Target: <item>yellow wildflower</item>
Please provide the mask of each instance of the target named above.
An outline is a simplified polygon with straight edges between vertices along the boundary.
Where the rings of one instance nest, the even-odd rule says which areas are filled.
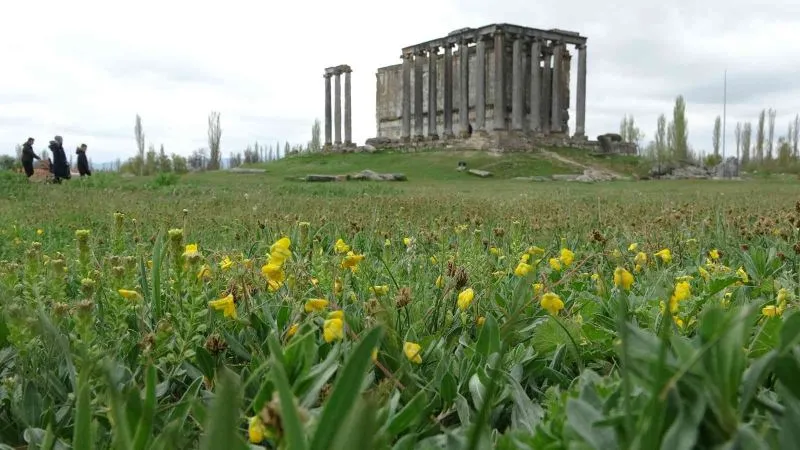
[[[635,252],[638,248],[638,243],[631,243],[628,247],[628,251],[631,252]]]
[[[694,279],[691,275],[684,275],[675,278],[676,282],[686,282],[690,281]]]
[[[248,434],[250,442],[254,444],[258,444],[262,442],[265,438],[267,434],[267,431],[260,417],[258,415],[252,417],[249,419]]]
[[[342,293],[343,289],[342,281],[338,278],[334,280],[334,293],[335,295],[339,295]]]
[[[341,263],[341,268],[348,268],[352,270],[350,271],[355,271],[358,265],[365,257],[363,254],[356,254],[352,251],[348,251],[347,254]]]
[[[119,289],[118,292],[124,299],[131,300],[138,300],[142,298],[141,294],[134,290]]]
[[[335,252],[338,253],[346,253],[350,250],[350,246],[342,239],[340,238],[336,241],[335,246]]]
[[[549,258],[548,262],[551,268],[556,271],[560,271],[562,269],[562,265],[560,260],[556,258]]]
[[[459,309],[463,311],[469,308],[474,298],[474,292],[472,288],[468,288],[459,293],[457,303]]]
[[[716,261],[720,259],[720,255],[718,250],[717,249],[713,249],[708,252],[708,254],[709,258],[713,261]]]
[[[183,254],[184,257],[189,258],[200,257],[197,244],[188,244],[185,246],[185,250]]]
[[[326,343],[330,343],[334,341],[343,339],[344,334],[343,329],[344,324],[343,319],[339,317],[341,314],[339,316],[335,316],[331,318],[325,320],[323,326],[323,337]]]
[[[523,277],[527,275],[531,270],[532,266],[524,262],[520,262],[517,266],[514,271],[515,275],[519,277]]]
[[[642,252],[638,252],[634,258],[634,264],[642,266],[646,265],[648,260],[647,255],[646,253]]]
[[[682,301],[688,298],[691,294],[691,288],[690,284],[686,281],[679,281],[675,286],[673,295],[677,301]]]
[[[748,275],[745,270],[741,267],[740,268],[736,270],[738,271],[736,273],[742,283],[748,283],[749,279]]]
[[[36,233],[38,236],[42,236],[44,234],[44,230],[42,229],[38,229],[37,228]]]
[[[730,303],[730,301],[732,297],[732,293],[731,292],[727,292],[725,293],[724,293],[722,302],[721,303],[723,307],[728,307]]]
[[[233,261],[227,256],[226,255],[220,263],[220,268],[224,271],[230,269],[233,265]]]
[[[525,253],[521,255],[520,262],[524,263],[528,263],[530,259],[530,254],[526,253]]]
[[[148,259],[147,264],[148,269],[152,269],[153,265],[153,261]]]
[[[421,350],[421,346],[417,343],[405,341],[403,345],[403,351],[407,359],[411,362],[417,364],[422,364]]]
[[[409,247],[414,243],[414,239],[410,237],[404,237],[403,240],[404,245],[408,247]]]
[[[566,248],[561,248],[560,253],[559,259],[564,266],[570,266],[574,260],[574,252]]]
[[[698,267],[698,272],[703,279],[707,282],[710,280],[710,274],[707,270],[702,267]]]
[[[373,348],[371,355],[371,360],[372,358],[373,363],[377,363],[378,352],[378,348]]]
[[[533,286],[534,296],[538,296],[541,292],[543,288],[543,284],[541,283],[534,283]]]
[[[560,310],[564,308],[564,304],[561,298],[557,294],[550,292],[546,292],[542,297],[540,301],[541,307],[547,310],[551,314],[556,315]]]
[[[438,288],[443,288],[444,284],[444,280],[442,276],[440,274],[435,281],[435,286]]]
[[[261,270],[262,275],[268,280],[279,284],[285,281],[285,273],[280,265],[273,262],[270,262],[262,267]]]
[[[372,293],[376,296],[381,296],[387,294],[389,291],[389,286],[387,285],[377,285],[369,288],[369,291]]]
[[[209,307],[218,311],[223,311],[224,317],[236,318],[237,314],[233,295],[229,293],[226,297],[216,300],[208,302]]]
[[[267,283],[269,292],[274,292],[278,290],[282,286],[282,282],[278,282],[273,280],[268,280]]]
[[[773,318],[781,315],[782,311],[782,310],[774,305],[767,305],[762,308],[762,315],[766,317]]]
[[[677,317],[673,317],[673,319],[676,325],[681,329],[685,328],[684,327],[684,322],[681,318]]]
[[[501,255],[501,251],[496,247],[490,247],[489,250],[490,254],[494,255],[495,256],[499,256]]]
[[[776,301],[780,304],[785,303],[790,297],[790,292],[785,288],[781,288],[778,292],[776,297]]]
[[[438,261],[435,255],[429,258],[431,264],[435,265],[439,262]]]
[[[293,323],[289,328],[287,331],[287,337],[291,338],[291,337],[295,335],[299,328],[299,324],[297,323]]]
[[[482,326],[485,322],[485,320],[486,320],[484,316],[481,316],[477,318],[476,322],[478,326]]]
[[[319,312],[325,309],[329,304],[328,300],[320,298],[308,299],[304,306],[305,313]]]
[[[619,287],[625,290],[630,290],[635,278],[633,276],[627,269],[621,267],[617,267],[614,272],[614,276],[613,277],[615,286]]]
[[[672,260],[672,255],[670,249],[666,248],[665,248],[654,254],[654,256],[658,257],[665,263],[670,263]]]
[[[282,237],[270,246],[270,251],[268,263],[281,267],[291,255],[290,247],[292,243],[288,237]]]

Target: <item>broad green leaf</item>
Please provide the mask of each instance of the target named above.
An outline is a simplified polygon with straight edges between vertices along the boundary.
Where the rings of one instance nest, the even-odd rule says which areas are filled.
[[[500,339],[498,326],[496,321],[492,315],[487,315],[484,323],[481,329],[476,345],[476,352],[482,355],[484,359],[488,358],[491,354],[498,352],[500,349]]]
[[[75,424],[73,432],[73,447],[77,449],[89,449],[94,447],[91,423],[92,416],[91,403],[91,387],[89,381],[89,368],[83,368],[80,374],[78,382],[78,390],[75,409]]]
[[[294,396],[292,393],[283,363],[282,364],[283,357],[281,349],[275,335],[271,335],[268,339],[271,355],[274,364],[272,372],[277,391],[279,396],[282,422],[284,428],[286,441],[288,448],[295,450],[303,450],[307,448],[307,440],[299,418]]]
[[[311,450],[322,450],[333,440],[338,432],[342,431],[341,426],[361,392],[361,387],[366,373],[371,363],[371,352],[377,345],[384,332],[379,326],[366,333],[362,333],[363,336],[352,352],[343,369],[339,374],[320,417],[318,425],[311,444]]]
[[[784,352],[796,345],[800,344],[800,313],[794,312],[784,320],[780,333],[780,351]]]
[[[745,415],[748,411],[751,402],[755,397],[759,389],[771,372],[778,354],[773,350],[753,361],[750,366],[745,372],[742,382],[741,391],[741,396],[739,404],[739,414],[741,419],[744,419]]]
[[[424,412],[426,408],[426,400],[424,391],[420,391],[395,415],[391,419],[388,425],[388,430],[391,435],[395,436],[403,432],[410,427],[414,425],[415,422],[424,416]]]
[[[566,413],[569,426],[582,438],[596,449],[607,449],[618,448],[616,436],[612,428],[597,426],[596,423],[600,421],[603,417],[602,413],[594,408],[588,403],[580,399],[572,398],[567,401]]]
[[[238,432],[240,423],[241,391],[241,383],[238,375],[223,365],[219,371],[215,383],[215,394],[212,400],[209,413],[204,426],[204,434],[201,440],[200,450],[233,449],[240,450],[246,448],[242,435]]]
[[[774,370],[777,377],[787,389],[796,399],[800,400],[800,383],[797,381],[800,380],[800,364],[797,359],[793,354],[788,354],[779,356],[776,361]]]
[[[152,434],[153,422],[155,411],[156,402],[155,387],[157,383],[157,375],[155,365],[149,365],[145,371],[146,376],[145,385],[145,396],[143,404],[142,412],[134,438],[134,450],[144,450]]]

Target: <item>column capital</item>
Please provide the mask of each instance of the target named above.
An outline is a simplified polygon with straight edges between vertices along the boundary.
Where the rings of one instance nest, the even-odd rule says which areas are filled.
[[[432,46],[426,51],[430,54],[434,55],[438,55],[439,50],[439,46]]]
[[[413,52],[404,52],[403,54],[402,52],[400,58],[405,60],[409,60],[413,59]]]
[[[505,30],[501,28],[496,28],[492,33],[492,37],[499,35],[501,36],[505,34],[507,34]]]
[[[424,49],[417,49],[414,51],[415,55],[420,56],[426,56],[428,50],[423,48]]]
[[[581,44],[576,44],[575,47],[578,50],[586,50],[587,46],[586,42]]]
[[[328,79],[330,79],[331,78],[333,74],[328,72],[327,72],[323,74],[323,78]]]

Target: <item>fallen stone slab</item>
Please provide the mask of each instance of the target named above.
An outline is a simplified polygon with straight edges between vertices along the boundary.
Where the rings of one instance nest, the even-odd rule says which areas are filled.
[[[530,176],[526,177],[516,177],[512,179],[520,181],[537,182],[541,182],[552,181],[552,178],[541,176]]]
[[[492,173],[488,171],[476,169],[469,169],[467,173],[478,176],[483,178],[492,176]]]
[[[378,173],[368,169],[365,169],[358,173],[351,175],[350,179],[358,180],[381,181],[407,181],[406,175],[401,173]]]
[[[573,181],[577,180],[580,175],[572,174],[554,174],[553,176],[552,174],[552,179],[558,181]]]
[[[237,168],[232,168],[228,170],[229,172],[236,173],[243,173],[252,174],[261,173],[265,173],[266,171],[265,169],[249,168],[245,168],[235,167]]]
[[[325,182],[346,181],[349,177],[346,175],[329,175],[315,174],[311,174],[306,176],[301,180],[308,182]]]

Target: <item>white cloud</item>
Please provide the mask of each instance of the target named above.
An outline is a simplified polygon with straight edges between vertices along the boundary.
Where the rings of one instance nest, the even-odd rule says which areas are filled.
[[[778,110],[776,132],[785,133],[786,124],[800,109],[800,98],[794,90],[794,74],[800,71],[800,42],[792,37],[800,22],[800,7],[792,0],[774,0],[760,5],[742,0],[716,0],[645,4],[634,0],[621,0],[612,6],[594,1],[535,3],[525,0],[454,0],[436,1],[410,0],[396,5],[360,0],[294,2],[145,0],[124,4],[91,0],[35,0],[4,5],[5,24],[0,30],[0,57],[6,69],[0,88],[0,152],[9,153],[29,135],[37,138],[39,148],[57,134],[63,135],[68,147],[86,141],[96,162],[130,157],[134,151],[133,127],[135,114],[141,114],[149,143],[164,144],[168,152],[186,153],[205,145],[206,119],[211,109],[222,112],[223,151],[240,151],[249,143],[306,142],[314,119],[323,119],[323,68],[348,63],[352,68],[354,140],[361,142],[375,134],[375,73],[378,67],[399,63],[400,48],[444,35],[457,28],[503,22],[538,27],[576,30],[589,38],[587,128],[589,135],[616,130],[623,114],[632,114],[650,137],[659,113],[670,114],[674,96],[685,93],[690,122],[690,138],[694,147],[708,150],[714,117],[722,112],[722,72],[728,68],[728,142],[732,142],[735,121],[755,120],[760,109],[772,106]]]

